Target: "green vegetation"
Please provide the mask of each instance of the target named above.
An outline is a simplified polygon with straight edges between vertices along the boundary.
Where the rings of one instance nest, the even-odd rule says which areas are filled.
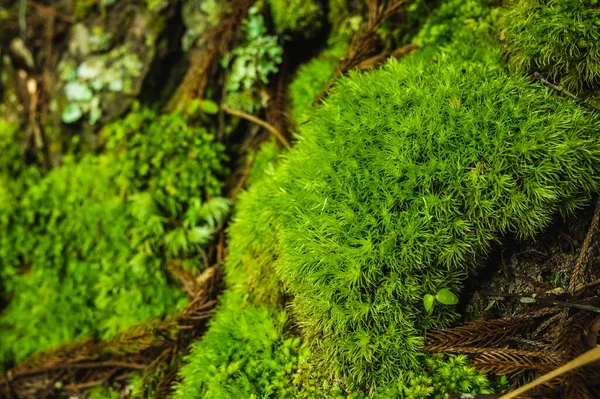
[[[488,376],[474,368],[467,357],[423,353],[426,332],[451,327],[461,319],[459,301],[465,278],[478,270],[493,246],[506,239],[534,238],[558,215],[570,216],[600,191],[600,117],[526,76],[536,71],[580,94],[593,95],[600,81],[599,12],[597,0],[512,0],[502,9],[495,0],[409,1],[373,30],[380,40],[365,40],[373,51],[367,54],[352,37],[370,17],[365,2],[350,0],[183,1],[145,0],[140,5],[153,10],[150,20],[121,18],[114,21],[134,21],[138,28],[104,32],[107,13],[132,8],[113,0],[83,0],[72,6],[82,19],[71,28],[68,13],[58,14],[55,29],[79,33],[61,43],[72,49],[56,59],[56,93],[45,107],[32,101],[21,128],[0,119],[0,371],[37,351],[87,336],[99,342],[144,319],[160,319],[185,307],[189,297],[166,265],[181,265],[192,279],[214,264],[214,291],[196,292],[193,304],[210,313],[217,290],[225,287],[205,330],[204,315],[167,318],[169,326],[149,329],[161,360],[123,381],[120,375],[86,393],[90,397],[147,397],[171,385],[172,370],[180,370],[173,389],[174,399],[283,398],[312,399],[443,399],[447,393],[490,394],[509,387],[508,379]],[[312,103],[336,72],[337,65],[387,53],[407,43],[417,44],[418,51],[369,70],[344,72],[317,106]],[[164,114],[133,101],[152,101],[175,85],[179,74],[185,83],[175,93],[192,93],[183,113]],[[0,82],[8,81],[5,70],[16,69],[16,88],[43,102],[47,89],[17,63],[4,62]],[[272,129],[295,133],[291,149],[263,139]],[[65,137],[44,148],[44,139],[64,134],[44,116],[57,111]],[[72,375],[47,373],[65,394]],[[102,13],[90,28],[82,12],[100,6]],[[97,126],[128,109],[128,113],[106,126]],[[184,26],[166,29],[171,21],[182,21]],[[144,31],[146,25],[161,25],[154,33]],[[179,55],[168,58],[174,42]],[[234,113],[222,104],[253,115]],[[27,42],[44,59],[38,45]],[[329,32],[320,42],[316,32]],[[158,76],[166,82],[145,82]],[[298,50],[306,42],[315,48]]]
[[[213,142],[213,136],[203,128],[195,127],[179,114],[158,116],[145,108],[133,112],[123,120],[107,127],[107,153],[98,156],[86,155],[80,161],[67,156],[64,165],[32,181],[31,176],[40,175],[31,170],[14,183],[24,187],[7,201],[2,200],[0,255],[4,288],[11,296],[10,304],[0,319],[0,363],[21,359],[34,351],[95,332],[104,338],[138,321],[167,313],[185,303],[185,297],[177,286],[169,281],[165,268],[166,259],[178,259],[191,271],[201,269],[203,246],[211,239],[213,230],[227,211],[229,202],[218,197],[220,190],[219,176],[225,172],[223,146]],[[3,199],[12,193],[0,193]],[[15,177],[14,165],[9,171]]]
[[[232,248],[250,248],[247,261],[228,263],[230,274],[241,264],[257,287],[257,298],[268,298],[269,286],[259,276],[279,275],[285,287],[293,294],[292,308],[320,369],[329,377],[342,378],[350,386],[375,392],[396,383],[400,392],[424,395],[419,382],[428,360],[419,351],[423,329],[445,327],[455,319],[451,306],[436,307],[430,316],[421,303],[425,295],[449,289],[458,293],[461,280],[502,234],[510,232],[522,237],[534,235],[548,224],[555,211],[569,212],[581,205],[598,186],[597,172],[600,167],[600,148],[595,137],[600,122],[566,100],[558,98],[519,77],[510,76],[501,68],[496,53],[488,54],[487,63],[439,57],[436,64],[417,54],[401,63],[391,62],[379,71],[344,78],[301,131],[302,137],[283,165],[252,186],[240,202],[236,219],[230,230],[254,245],[236,245],[236,235],[232,235]],[[269,254],[257,262],[254,253]],[[254,221],[263,231],[249,226]]]
[[[425,21],[422,27],[411,41],[423,49],[420,51],[434,57],[440,50],[447,53],[456,53],[464,57],[468,57],[475,53],[488,47],[497,47],[496,39],[493,37],[496,30],[499,10],[492,6],[493,0],[445,0],[439,6]]]
[[[503,20],[509,52],[509,65],[517,71],[529,73],[537,71],[546,77],[570,90],[581,91],[587,89],[598,89],[600,82],[600,8],[597,0],[568,0],[564,1],[548,0],[511,0]]]
[[[268,0],[277,33],[281,35],[286,34],[297,34],[308,37],[314,33],[321,27],[322,23],[321,19],[323,15],[323,11],[319,3],[314,0]]]
[[[179,386],[176,398],[218,398],[223,399],[239,397],[250,398],[261,398],[268,394],[272,397],[284,397],[294,388],[287,384],[296,363],[300,340],[286,337],[284,330],[287,317],[285,312],[264,306],[257,306],[244,302],[244,296],[232,291],[222,297],[221,311],[217,313],[211,323],[211,329],[202,339],[203,344],[194,348],[190,356],[190,363],[182,370],[181,375],[189,383]]]
[[[64,84],[64,93],[67,103],[62,112],[62,121],[68,124],[76,122],[87,116],[90,124],[95,125],[101,118],[108,99],[106,98],[109,93],[118,93],[133,94],[132,81],[141,75],[143,65],[136,54],[128,54],[127,46],[121,46],[112,50],[107,54],[90,57],[79,65],[72,59],[68,59],[60,64],[61,79]],[[104,40],[100,32],[91,38],[97,41]]]
[[[250,7],[248,18],[244,22],[243,32],[245,36],[242,44],[232,51],[222,62],[223,66],[231,68],[227,83],[227,102],[235,108],[240,108],[251,113],[261,106],[260,91],[257,85],[267,85],[270,75],[277,72],[282,61],[283,48],[279,45],[277,36],[269,35],[264,22],[264,18],[257,7]]]
[[[451,308],[438,306],[432,316],[426,315],[422,305],[423,296],[446,287],[457,293],[462,279],[502,234],[509,232],[528,237],[546,227],[555,211],[570,211],[581,205],[598,188],[599,148],[596,137],[599,121],[566,100],[555,98],[543,88],[505,73],[493,52],[483,63],[440,56],[435,64],[422,56],[412,56],[401,63],[391,62],[381,70],[341,80],[326,102],[302,132],[302,138],[288,157],[280,182],[282,219],[281,246],[282,259],[278,273],[294,297],[292,304],[295,316],[302,321],[303,332],[331,375],[346,378],[351,385],[373,389],[396,378],[399,370],[418,370],[422,361],[418,353],[423,329],[447,327],[454,318]]]

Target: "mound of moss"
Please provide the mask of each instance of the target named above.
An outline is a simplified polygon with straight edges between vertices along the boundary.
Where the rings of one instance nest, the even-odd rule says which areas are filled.
[[[516,71],[532,73],[536,71],[570,90],[598,89],[600,82],[600,6],[597,0],[513,0],[508,3],[508,9],[503,21],[509,52],[509,63]]]
[[[400,372],[420,369],[419,347],[424,329],[446,327],[455,318],[452,309],[440,307],[430,316],[423,310],[423,297],[446,288],[458,293],[461,281],[489,249],[492,242],[509,232],[521,237],[531,236],[545,227],[557,211],[570,211],[581,205],[599,187],[600,147],[596,137],[600,121],[566,100],[554,97],[543,88],[506,73],[494,52],[481,62],[440,56],[435,63],[418,55],[401,62],[391,62],[378,71],[342,79],[304,131],[282,172],[279,190],[282,256],[277,272],[294,297],[292,304],[295,316],[330,374],[346,378],[350,385],[373,389],[396,378]]]
[[[63,165],[43,176],[34,168],[17,174],[14,169],[1,177],[12,187],[20,187],[8,193],[0,192],[0,273],[9,302],[0,317],[0,364],[19,360],[35,351],[93,333],[105,338],[139,321],[170,312],[187,302],[185,294],[166,274],[166,260],[178,260],[190,271],[201,269],[201,254],[216,225],[228,210],[228,201],[215,196],[220,194],[219,176],[224,172],[224,147],[214,142],[212,133],[188,123],[186,118],[178,114],[160,116],[149,110],[140,109],[106,129],[107,151],[100,155],[86,155],[80,160],[67,156]],[[13,155],[23,162],[17,150]],[[1,169],[10,169],[11,164],[3,165]]]

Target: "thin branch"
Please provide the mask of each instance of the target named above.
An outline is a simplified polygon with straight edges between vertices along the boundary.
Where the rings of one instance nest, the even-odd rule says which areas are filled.
[[[569,287],[569,292],[574,293],[576,290],[578,281],[583,269],[585,265],[585,261],[588,257],[588,255],[591,243],[598,226],[600,219],[600,199],[597,199],[596,205],[594,213],[591,224],[581,249],[576,263],[571,276]]]
[[[278,141],[287,148],[290,149],[291,147],[290,143],[287,140],[275,127],[264,121],[252,115],[238,110],[234,110],[223,103],[222,108],[223,110],[231,115],[237,116],[241,118],[245,119],[262,127],[266,129],[275,136]]]
[[[231,197],[232,202],[235,202],[243,187],[245,186],[257,157],[258,152],[254,150],[252,157],[250,161],[246,167],[243,175],[236,186],[233,193]]]
[[[561,85],[556,85],[552,83],[547,80],[536,71],[533,75],[534,78],[539,81],[544,85],[565,95],[569,97],[582,106],[592,112],[596,113],[600,113],[600,110],[596,108],[587,102],[581,99],[572,93],[567,90]]]
[[[596,313],[600,313],[600,307],[589,305],[577,303],[561,301],[550,299],[538,298],[531,296],[523,296],[516,294],[502,294],[500,295],[492,295],[488,296],[489,299],[498,300],[503,300],[508,297],[509,298],[514,298],[518,299],[520,303],[527,304],[532,304],[549,305],[556,306],[564,308],[571,308],[590,311]]]

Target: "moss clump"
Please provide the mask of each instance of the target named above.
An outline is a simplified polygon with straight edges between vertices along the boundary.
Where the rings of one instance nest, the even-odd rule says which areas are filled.
[[[512,0],[503,21],[510,54],[509,65],[519,72],[529,72],[537,71],[570,90],[579,91],[590,88],[598,89],[600,82],[600,3],[596,0]]]
[[[268,0],[276,30],[278,34],[291,34],[309,37],[321,27],[322,23],[323,11],[318,1],[312,0]]]
[[[423,56],[412,56],[401,63],[391,62],[379,71],[343,79],[303,130],[297,147],[288,156],[279,185],[282,256],[277,272],[294,296],[293,311],[330,375],[345,377],[350,384],[372,389],[396,379],[400,370],[419,370],[423,361],[419,351],[423,329],[447,327],[454,318],[451,307],[438,307],[432,316],[425,314],[422,297],[446,287],[458,293],[461,280],[502,234],[512,232],[523,238],[543,230],[557,210],[573,210],[599,187],[600,150],[596,135],[600,122],[565,99],[554,98],[545,88],[506,74],[494,52],[481,62],[439,56],[435,64]]]
[[[220,193],[219,175],[223,172],[224,149],[206,129],[195,127],[179,114],[159,116],[149,110],[138,110],[104,131],[110,136],[107,152],[100,155],[86,155],[80,161],[66,156],[64,165],[42,177],[32,180],[30,172],[3,177],[21,189],[11,194],[9,206],[0,206],[0,274],[10,302],[0,318],[0,364],[21,359],[34,351],[92,333],[106,337],[136,322],[173,311],[187,300],[181,289],[170,281],[164,267],[167,259],[176,259],[191,271],[202,267],[200,256],[216,225],[228,209],[228,202],[217,197]]]

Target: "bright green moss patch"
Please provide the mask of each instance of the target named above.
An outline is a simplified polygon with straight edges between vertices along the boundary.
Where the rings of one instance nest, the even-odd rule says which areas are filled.
[[[245,296],[234,289],[221,297],[222,306],[211,321],[211,328],[203,337],[200,345],[195,346],[189,358],[190,363],[182,369],[181,375],[186,383],[178,386],[175,398],[213,398],[217,399],[242,398],[264,398],[266,393],[271,397],[283,397],[292,388],[286,384],[292,373],[297,357],[300,340],[286,337],[284,330],[287,318],[286,313],[271,307],[253,305],[244,300]]]
[[[282,280],[294,296],[292,310],[330,375],[345,377],[350,384],[374,389],[395,379],[401,371],[418,370],[423,366],[419,351],[423,329],[447,327],[454,318],[451,307],[438,306],[432,316],[425,314],[422,297],[446,288],[458,293],[461,281],[502,234],[509,232],[528,237],[543,229],[558,210],[574,210],[599,187],[600,147],[596,136],[600,122],[565,99],[556,98],[543,87],[506,74],[493,53],[481,62],[439,57],[435,63],[417,55],[400,63],[392,62],[379,71],[343,79],[302,132],[302,136],[281,173],[279,209],[282,213],[282,260],[278,269]]]
[[[281,303],[282,287],[276,276],[279,243],[278,234],[280,228],[276,205],[278,187],[276,180],[282,174],[275,171],[278,149],[273,143],[268,143],[258,152],[254,165],[249,189],[241,194],[236,205],[234,220],[229,229],[230,253],[226,263],[228,290],[221,298],[221,305],[211,322],[209,332],[195,344],[180,374],[182,381],[177,388],[176,399],[217,398],[289,398],[312,399],[346,398],[350,399],[403,397],[412,399],[443,398],[446,392],[477,393],[492,393],[488,379],[469,366],[464,357],[449,358],[426,358],[423,372],[398,372],[399,377],[388,384],[379,386],[371,396],[359,390],[351,390],[343,380],[335,379],[317,363],[308,341],[302,342],[292,328],[297,322],[279,307],[262,303]]]
[[[274,211],[276,204],[277,188],[274,184],[273,177],[277,160],[278,149],[274,142],[265,144],[257,155],[253,169],[249,180],[254,184],[240,194],[228,233],[230,239],[229,254],[226,261],[227,286],[249,285],[249,289],[258,303],[280,303],[284,290],[275,272],[275,263],[280,256],[277,236],[279,223],[278,216]]]
[[[138,110],[105,130],[109,141],[107,152],[101,155],[87,155],[78,161],[66,156],[64,165],[37,179],[30,178],[32,172],[1,176],[10,184],[21,188],[10,193],[10,202],[0,188],[0,274],[10,302],[0,317],[0,363],[21,359],[30,353],[92,333],[106,337],[141,320],[168,313],[186,302],[186,297],[178,285],[169,280],[165,267],[166,260],[177,260],[190,270],[202,268],[201,255],[216,226],[228,210],[228,201],[217,197],[220,193],[219,177],[223,172],[224,150],[204,128],[195,127],[179,114],[159,116],[148,110]]]
[[[517,71],[530,73],[536,71],[540,72],[547,77],[570,90],[581,90],[591,88],[599,89],[600,81],[600,3],[596,0],[511,0],[508,5],[508,11],[503,20],[509,51],[509,63]]]

